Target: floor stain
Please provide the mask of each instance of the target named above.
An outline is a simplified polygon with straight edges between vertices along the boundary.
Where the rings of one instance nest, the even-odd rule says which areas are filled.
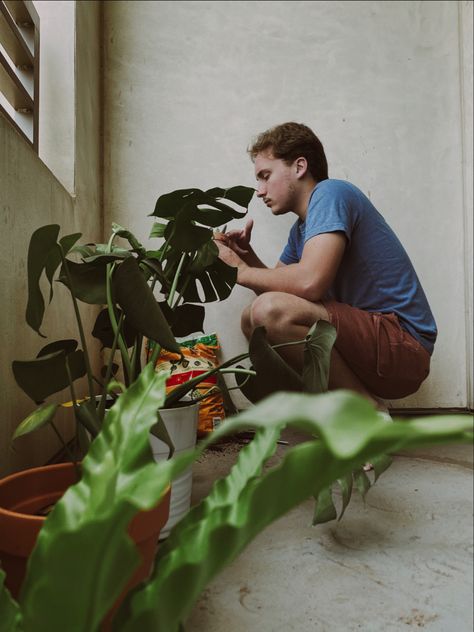
[[[407,625],[419,627],[424,627],[428,624],[438,619],[439,615],[435,614],[431,615],[424,613],[417,609],[412,609],[410,614],[407,616],[403,616],[399,617],[399,620]]]

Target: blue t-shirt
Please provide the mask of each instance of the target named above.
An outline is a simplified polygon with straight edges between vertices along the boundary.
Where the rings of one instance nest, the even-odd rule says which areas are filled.
[[[431,355],[437,335],[437,327],[424,292],[409,257],[395,234],[368,198],[356,187],[349,182],[333,179],[318,182],[309,200],[306,221],[297,220],[291,229],[288,242],[280,258],[283,264],[299,263],[305,242],[318,234],[340,231],[348,238],[344,254],[333,284],[326,297],[371,312],[394,313],[398,316],[401,326],[420,342]]]

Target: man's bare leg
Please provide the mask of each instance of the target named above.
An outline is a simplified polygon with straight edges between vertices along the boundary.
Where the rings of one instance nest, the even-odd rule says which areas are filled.
[[[325,307],[320,303],[314,303],[287,293],[277,292],[268,292],[257,297],[252,304],[245,309],[242,315],[242,330],[248,339],[253,330],[260,325],[265,327],[269,341],[273,344],[304,339],[310,327],[318,320],[324,320],[329,322],[329,315]],[[329,389],[333,390],[343,388],[352,390],[360,394],[370,401],[377,408],[383,408],[381,402],[373,395],[367,389],[350,368],[334,347],[331,358],[331,366],[329,380]],[[297,372],[301,373],[303,365],[303,345],[278,349],[279,353]]]

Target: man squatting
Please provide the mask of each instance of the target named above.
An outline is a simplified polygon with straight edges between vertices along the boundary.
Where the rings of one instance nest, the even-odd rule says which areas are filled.
[[[290,121],[261,133],[249,150],[258,184],[257,194],[276,216],[292,212],[297,216],[280,259],[274,268],[268,268],[258,257],[250,244],[253,221],[249,219],[244,229],[215,234],[220,258],[229,265],[237,268],[237,283],[254,291],[259,296],[242,312],[241,327],[248,339],[256,327],[264,326],[271,344],[303,339],[314,322],[321,319],[330,322],[338,332],[331,359],[329,389],[347,388],[360,393],[381,409],[385,407],[379,399],[397,399],[416,392],[429,373],[430,360],[437,334],[436,324],[424,292],[410,259],[394,232],[368,198],[354,185],[346,181],[329,178],[327,160],[321,142],[307,126]],[[280,354],[300,373],[303,362],[302,345],[279,349]]]

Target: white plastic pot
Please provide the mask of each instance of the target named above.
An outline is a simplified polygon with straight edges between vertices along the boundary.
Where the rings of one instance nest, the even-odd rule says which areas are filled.
[[[175,456],[186,450],[192,448],[196,445],[199,407],[199,403],[193,403],[183,407],[164,409],[160,409],[160,413],[175,448]],[[191,502],[192,480],[192,465],[173,481],[171,487],[170,512],[168,521],[160,532],[160,540],[167,538],[171,529],[189,510]],[[150,442],[154,458],[158,461],[167,459],[169,454],[169,446],[150,433]]]

